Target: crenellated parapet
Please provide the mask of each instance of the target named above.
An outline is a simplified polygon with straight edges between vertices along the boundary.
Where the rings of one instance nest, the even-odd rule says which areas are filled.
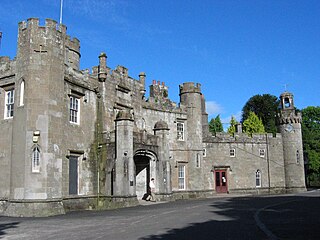
[[[280,125],[285,124],[287,124],[292,123],[290,124],[297,123],[302,123],[302,117],[300,112],[283,112],[279,114],[279,123]]]
[[[201,84],[199,83],[188,82],[186,83],[182,83],[184,84],[180,85],[180,95],[187,93],[197,93],[201,94]]]
[[[153,80],[152,85],[150,85],[150,97],[148,101],[149,105],[154,108],[157,109],[166,110],[164,111],[173,110],[176,106],[176,104],[169,99],[168,88],[163,81],[162,83],[159,81]]]
[[[282,140],[282,135],[279,133],[275,134],[271,133],[263,134],[254,134],[251,136],[246,135],[248,134],[242,133],[237,133],[233,136],[232,136],[228,133],[222,132],[220,133],[216,133],[216,136],[211,136],[204,139],[204,142],[209,143],[233,143],[254,144],[258,144],[265,143],[269,140],[271,139],[278,140]]]
[[[79,70],[80,54],[80,41],[76,38],[72,38],[66,34],[66,26],[62,24],[58,24],[55,20],[49,19],[45,19],[45,26],[39,26],[39,18],[30,18],[26,21],[23,21],[18,24],[18,56],[23,56],[26,54],[51,54],[52,56],[59,57],[65,59],[65,63],[75,69]],[[54,47],[57,50],[53,50]]]

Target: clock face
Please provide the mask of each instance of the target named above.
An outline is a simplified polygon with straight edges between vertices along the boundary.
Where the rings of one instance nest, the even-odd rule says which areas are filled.
[[[291,132],[293,131],[293,127],[292,124],[288,124],[285,129],[286,131]]]

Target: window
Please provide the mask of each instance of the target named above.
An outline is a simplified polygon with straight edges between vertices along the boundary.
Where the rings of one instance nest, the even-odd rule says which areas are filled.
[[[184,141],[184,123],[180,122],[178,122],[177,125],[177,140],[182,141]]]
[[[80,99],[74,96],[70,96],[70,116],[69,120],[72,124],[73,123],[79,124],[80,122],[80,107],[79,102],[80,104]]]
[[[196,158],[196,168],[200,168],[201,164],[201,158],[199,153],[197,153]]]
[[[266,157],[265,156],[265,149],[259,149],[259,156],[262,158]]]
[[[185,188],[185,166],[183,165],[179,165],[178,168],[178,186],[179,190],[184,190]]]
[[[40,172],[40,151],[38,146],[37,146],[33,149],[32,154],[32,172]]]
[[[23,106],[24,104],[24,94],[25,84],[23,80],[20,85],[20,106]]]
[[[230,157],[235,157],[235,149],[230,149]]]
[[[203,148],[203,153],[202,151],[203,157],[206,157],[206,148]]]
[[[10,89],[5,92],[5,119],[11,118],[13,117],[14,105],[14,89]]]
[[[300,154],[298,149],[296,152],[296,156],[297,160],[296,158],[296,163],[299,164],[300,162]]]
[[[257,170],[255,176],[256,174],[256,187],[261,187],[261,171],[259,170]]]
[[[285,98],[284,101],[284,106],[285,108],[289,108],[291,106],[290,99],[289,98]]]

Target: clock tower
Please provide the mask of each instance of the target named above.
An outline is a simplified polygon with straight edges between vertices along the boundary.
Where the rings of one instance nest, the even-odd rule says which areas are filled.
[[[280,111],[279,126],[282,136],[284,156],[285,183],[287,192],[298,192],[306,190],[305,183],[304,161],[303,156],[303,149],[301,127],[301,113],[296,111],[294,107],[293,96],[290,92],[285,92],[280,95]]]

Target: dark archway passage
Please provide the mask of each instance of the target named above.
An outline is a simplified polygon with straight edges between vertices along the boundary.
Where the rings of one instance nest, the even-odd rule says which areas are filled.
[[[135,167],[136,171],[136,194],[138,199],[142,199],[143,196],[146,192],[147,194],[148,184],[150,180],[150,173],[154,171],[151,169],[153,165],[152,162],[154,162],[156,158],[156,154],[152,152],[147,150],[142,149],[137,151],[136,152],[134,156]]]

